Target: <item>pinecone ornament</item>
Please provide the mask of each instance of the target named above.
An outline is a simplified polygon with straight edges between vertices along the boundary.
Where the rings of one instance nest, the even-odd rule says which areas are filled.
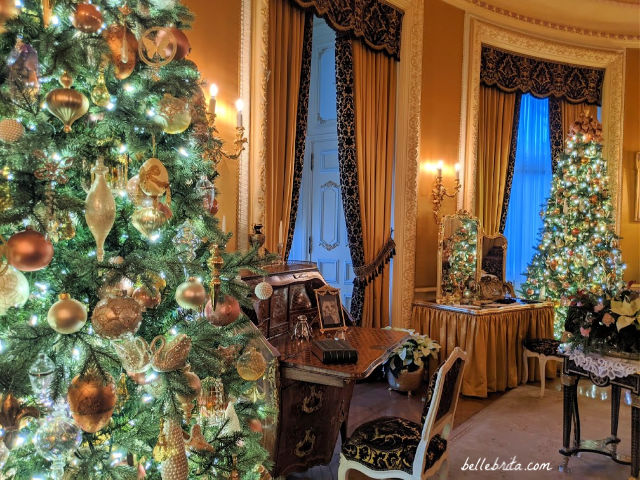
[[[166,442],[167,446],[168,458],[162,462],[162,469],[161,474],[162,480],[187,480],[189,475],[189,471],[184,442],[183,432],[178,421],[174,420],[167,420],[164,424]]]

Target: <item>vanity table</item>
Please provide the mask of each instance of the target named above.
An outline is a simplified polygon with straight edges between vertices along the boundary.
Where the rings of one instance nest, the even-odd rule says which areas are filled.
[[[534,359],[530,359],[528,371],[529,378],[525,378],[525,371],[523,357],[523,340],[533,338],[553,338],[554,307],[552,303],[546,302],[531,304],[517,304],[477,307],[473,305],[448,305],[422,301],[414,301],[411,327],[441,344],[440,359],[447,358],[457,345],[465,350],[468,356],[462,386],[462,395],[486,398],[489,392],[502,391],[539,378]],[[555,375],[555,362],[548,362],[546,371],[548,378]]]

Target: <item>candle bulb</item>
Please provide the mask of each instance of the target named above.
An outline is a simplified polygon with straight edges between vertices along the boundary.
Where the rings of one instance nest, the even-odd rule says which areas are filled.
[[[226,232],[226,217],[227,216],[223,215],[221,224],[221,228],[223,232]]]
[[[210,86],[209,90],[210,94],[209,109],[209,113],[211,114],[215,114],[216,102],[216,97],[218,93],[218,86],[214,83],[213,82]]]
[[[437,164],[437,174],[440,179],[442,177],[443,161],[441,160],[439,160]]]
[[[242,127],[243,124],[242,111],[244,107],[244,103],[242,99],[237,99],[235,103],[236,108],[237,112],[237,127]]]
[[[455,165],[456,179],[458,182],[460,179],[460,170],[461,168],[460,163],[456,163]]]

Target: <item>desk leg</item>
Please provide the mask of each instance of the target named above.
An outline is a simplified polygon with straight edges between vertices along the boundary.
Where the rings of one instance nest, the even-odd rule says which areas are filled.
[[[565,472],[569,472],[568,464],[571,454],[571,424],[577,425],[574,408],[575,410],[577,395],[577,384],[578,378],[572,375],[562,374],[561,378],[563,393],[563,447],[559,452],[564,456],[561,464],[558,470]]]
[[[617,451],[617,443],[620,441],[617,435],[619,420],[619,412],[621,393],[621,387],[617,385],[611,385],[611,435],[609,439],[607,439],[607,443],[612,445],[611,447],[614,453]]]
[[[632,394],[631,397],[632,415],[631,422],[632,426],[631,437],[631,480],[640,480],[640,395]]]

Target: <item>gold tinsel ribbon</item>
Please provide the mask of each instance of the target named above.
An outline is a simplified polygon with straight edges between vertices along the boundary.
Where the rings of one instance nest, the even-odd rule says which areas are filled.
[[[355,282],[361,285],[366,286],[384,271],[385,266],[395,254],[396,245],[391,235],[378,253],[373,261],[360,267],[354,267],[354,273],[356,277]]]

